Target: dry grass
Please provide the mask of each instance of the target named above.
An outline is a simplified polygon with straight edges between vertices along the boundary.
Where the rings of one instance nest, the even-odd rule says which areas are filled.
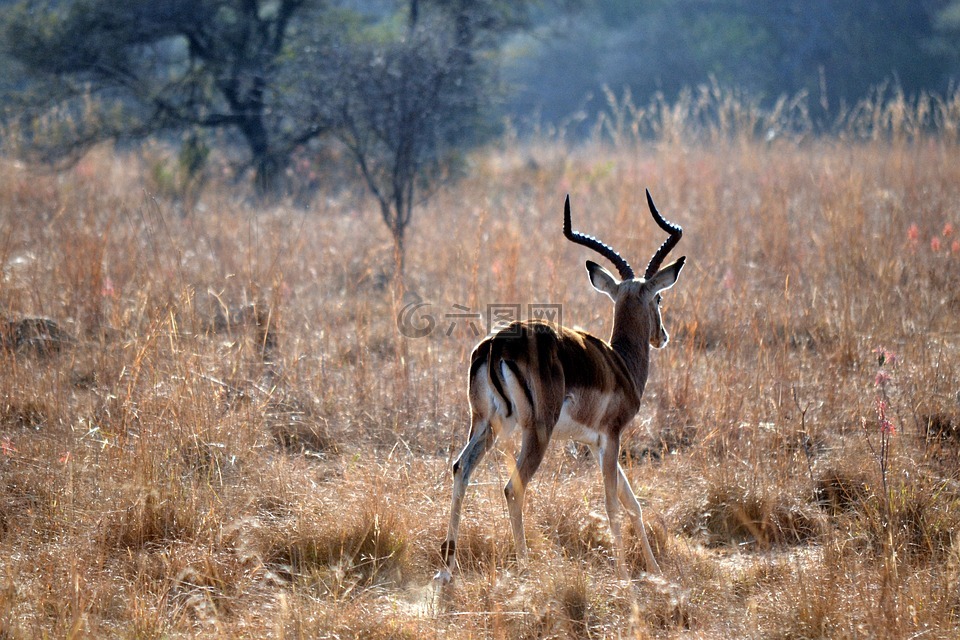
[[[145,194],[140,160],[102,149],[62,176],[38,174],[8,161],[0,163],[0,445],[0,637],[320,637],[953,638],[960,628],[960,385],[960,149],[951,138],[753,143],[720,137],[704,148],[668,139],[649,147],[631,142],[572,150],[548,142],[475,154],[466,177],[419,209],[410,240],[408,298],[396,300],[389,284],[390,240],[368,201],[346,192],[306,211],[289,206],[253,208],[214,183],[190,216]],[[643,188],[649,186],[663,211],[684,226],[689,268],[666,297],[664,315],[674,340],[656,356],[644,408],[626,444],[627,471],[647,510],[649,532],[665,572],[663,579],[641,578],[639,549],[629,551],[638,580],[624,585],[614,576],[596,465],[574,447],[555,446],[534,483],[527,507],[531,563],[518,573],[500,489],[507,469],[493,457],[478,470],[463,519],[461,576],[443,592],[431,585],[448,511],[449,462],[466,437],[465,364],[476,337],[454,304],[482,314],[493,303],[560,303],[564,321],[606,335],[612,315],[583,275],[584,253],[559,237],[560,202],[569,191],[579,226],[612,242],[638,263],[661,241],[644,213]],[[877,347],[897,354],[884,386],[895,426],[881,474]],[[416,294],[438,324],[425,339],[401,339],[395,318]]]

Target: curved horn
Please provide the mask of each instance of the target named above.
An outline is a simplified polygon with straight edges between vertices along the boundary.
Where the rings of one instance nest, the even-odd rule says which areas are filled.
[[[645,278],[649,279],[656,274],[666,256],[680,240],[682,235],[682,227],[669,222],[663,218],[657,209],[650,194],[649,190],[646,190],[646,195],[649,208],[653,218],[660,227],[670,235],[658,249],[650,261],[645,272]]]
[[[635,277],[634,271],[625,259],[617,253],[614,249],[595,238],[572,230],[569,195],[567,195],[564,208],[564,236],[571,241],[589,248],[605,257],[614,264],[623,280],[631,279]]]

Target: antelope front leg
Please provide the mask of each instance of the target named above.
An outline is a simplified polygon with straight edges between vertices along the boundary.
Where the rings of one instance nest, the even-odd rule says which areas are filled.
[[[623,579],[629,579],[629,575],[624,558],[624,550],[622,538],[618,494],[619,466],[618,462],[619,450],[619,443],[605,436],[601,436],[600,446],[595,450],[601,469],[603,479],[605,503],[609,524],[614,541],[616,563],[618,572]]]
[[[618,463],[617,467],[619,480],[618,493],[620,501],[633,517],[635,527],[639,532],[647,571],[653,573],[661,573],[660,567],[654,557],[646,533],[642,515],[642,509],[636,497],[622,468]]]

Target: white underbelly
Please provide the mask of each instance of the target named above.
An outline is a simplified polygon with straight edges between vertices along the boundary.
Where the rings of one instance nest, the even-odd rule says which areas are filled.
[[[600,441],[600,436],[598,431],[573,419],[570,414],[569,408],[572,401],[572,398],[567,398],[564,403],[559,419],[553,431],[553,437],[563,439],[570,439],[591,446],[598,446]]]

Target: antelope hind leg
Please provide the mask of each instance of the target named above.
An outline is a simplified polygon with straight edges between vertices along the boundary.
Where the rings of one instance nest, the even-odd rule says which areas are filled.
[[[456,546],[462,505],[472,472],[476,465],[493,445],[495,440],[495,435],[488,420],[479,423],[479,427],[474,431],[473,436],[464,448],[453,465],[453,483],[450,518],[447,535],[441,546],[441,555],[445,566],[435,575],[434,579],[442,583],[449,583],[452,579],[452,575],[457,563],[456,556]]]
[[[541,463],[545,454],[547,442],[541,435],[542,429],[523,429],[521,450],[516,462],[516,466],[504,489],[504,493],[507,505],[517,552],[518,559],[521,563],[526,559],[527,553],[523,521],[523,502],[527,486]]]

